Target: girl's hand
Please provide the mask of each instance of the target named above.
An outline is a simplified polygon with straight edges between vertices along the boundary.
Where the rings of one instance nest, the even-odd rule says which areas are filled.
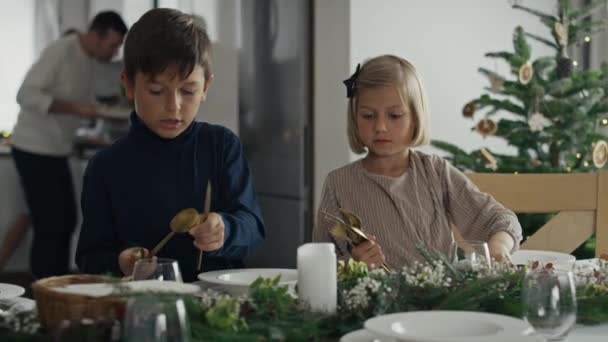
[[[384,264],[386,260],[385,255],[383,254],[381,246],[377,244],[375,236],[370,236],[370,240],[353,247],[351,254],[355,260],[365,262],[371,269],[375,268]]]
[[[120,253],[118,259],[119,267],[122,273],[126,276],[132,275],[134,266],[137,261],[146,257],[149,255],[149,251],[145,248],[141,247],[133,247],[124,250]]]
[[[491,237],[488,242],[488,246],[491,257],[497,261],[510,260],[510,254],[515,244],[515,243],[511,235],[503,231],[499,231]]]

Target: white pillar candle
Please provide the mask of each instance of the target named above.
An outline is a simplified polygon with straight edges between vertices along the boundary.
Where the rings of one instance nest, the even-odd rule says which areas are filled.
[[[331,313],[336,312],[337,302],[337,263],[334,244],[330,243],[308,243],[299,247],[297,251],[298,283],[298,295],[299,299],[310,304],[311,309]]]

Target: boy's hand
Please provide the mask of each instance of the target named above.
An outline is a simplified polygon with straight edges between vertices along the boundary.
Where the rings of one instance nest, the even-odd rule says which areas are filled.
[[[194,238],[194,244],[199,250],[208,252],[220,249],[224,243],[224,223],[221,216],[219,214],[211,212],[207,215],[201,215],[201,220],[199,224],[191,229],[190,233]]]
[[[142,247],[134,247],[123,250],[120,254],[118,258],[119,266],[121,271],[124,275],[128,276],[132,275],[134,266],[137,261],[148,256],[149,252],[148,250]]]
[[[353,247],[351,255],[355,260],[364,262],[371,268],[375,268],[384,264],[386,261],[385,255],[383,254],[381,246],[377,244],[374,236],[369,236],[371,239]]]

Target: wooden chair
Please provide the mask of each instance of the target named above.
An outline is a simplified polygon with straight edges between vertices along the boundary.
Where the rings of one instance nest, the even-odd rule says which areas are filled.
[[[521,249],[529,249],[548,250],[569,253],[573,251],[595,233],[596,237],[596,257],[603,253],[608,253],[608,171],[600,171],[593,173],[535,174],[512,174],[470,173],[466,174],[481,190],[492,195],[505,206],[517,213],[558,213],[555,217],[548,222],[522,244]]]

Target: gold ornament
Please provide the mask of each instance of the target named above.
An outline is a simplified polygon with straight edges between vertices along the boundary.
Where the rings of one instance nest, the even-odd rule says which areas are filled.
[[[559,45],[563,47],[566,47],[568,43],[568,30],[567,26],[565,26],[560,22],[556,22],[554,26],[554,31],[558,41]]]
[[[480,151],[482,155],[487,162],[488,163],[484,166],[494,171],[496,171],[498,167],[497,166],[497,161],[493,155],[486,149],[481,147]]]
[[[476,108],[474,103],[472,102],[468,102],[463,108],[462,113],[464,117],[468,118],[472,118],[474,115]]]
[[[542,166],[542,161],[541,161],[537,159],[533,159],[532,161],[531,159],[531,164],[536,167],[540,166],[541,164]]]
[[[494,135],[497,131],[497,125],[493,120],[489,119],[483,119],[478,122],[476,126],[476,130],[483,136],[485,137],[489,135]]]
[[[490,88],[491,92],[496,93],[494,94],[499,93],[503,91],[504,85],[504,79],[496,75],[491,75],[489,76],[490,84]]]
[[[596,168],[602,168],[607,163],[608,159],[608,144],[607,142],[603,140],[598,140],[600,141],[595,142],[593,146],[592,153],[593,162]]]
[[[525,85],[529,83],[531,80],[533,76],[533,68],[531,62],[527,62],[521,66],[519,70],[519,79],[520,83]]]

